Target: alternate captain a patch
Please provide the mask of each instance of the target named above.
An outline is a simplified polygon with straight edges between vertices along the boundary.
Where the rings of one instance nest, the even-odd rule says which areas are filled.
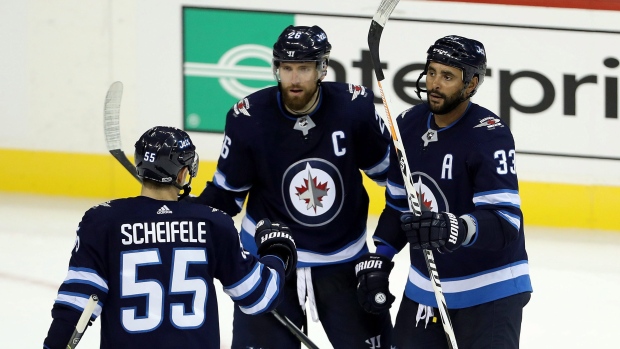
[[[322,226],[332,221],[338,214],[343,206],[344,198],[344,188],[341,174],[335,166],[324,159],[314,158],[299,161],[293,164],[285,171],[282,182],[282,193],[286,208],[291,218],[302,225],[311,227]]]

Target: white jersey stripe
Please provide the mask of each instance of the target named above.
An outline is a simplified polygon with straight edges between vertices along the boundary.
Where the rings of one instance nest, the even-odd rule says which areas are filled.
[[[500,216],[506,220],[519,231],[520,229],[521,221],[519,216],[512,214],[508,213],[510,212],[503,211],[499,210],[501,211],[497,211]]]
[[[389,157],[389,153],[390,149],[388,146],[388,150],[386,154],[382,160],[371,168],[366,169],[362,170],[371,178],[376,175],[384,172],[388,169],[390,161]]]
[[[474,195],[473,201],[476,206],[481,205],[489,204],[490,205],[500,205],[513,206],[519,208],[521,203],[520,196],[516,191],[509,190],[496,191],[479,193]]]
[[[69,269],[66,277],[63,283],[80,283],[91,284],[96,287],[103,290],[107,293],[108,289],[107,282],[103,278],[99,277],[96,273],[88,271],[84,269]]]
[[[261,280],[261,275],[264,265],[258,262],[252,272],[239,282],[234,285],[228,287],[224,287],[224,292],[230,296],[234,300],[238,299],[243,298],[252,291],[260,284]]]
[[[277,296],[278,292],[279,277],[274,269],[270,269],[271,276],[270,276],[265,292],[259,301],[252,305],[247,307],[241,306],[239,307],[241,311],[247,314],[255,314],[263,312],[268,307]]]
[[[230,186],[226,181],[226,179],[225,175],[218,170],[217,169],[215,175],[214,173],[213,181],[217,186],[230,191],[236,192],[240,192],[249,190],[251,187],[251,185],[249,185],[238,188]]]
[[[523,275],[529,275],[529,266],[527,262],[514,265],[509,265],[498,270],[471,277],[464,278],[457,280],[441,280],[442,288],[445,294],[463,292],[472,290],[504,281],[516,278]],[[424,291],[433,292],[431,281],[411,266],[409,272],[409,279],[408,281]]]
[[[83,311],[89,299],[89,295],[87,298],[85,295],[80,295],[69,293],[59,293],[55,301],[57,303],[68,305],[81,311]],[[97,317],[101,314],[102,308],[98,302],[93,312],[94,316]]]
[[[387,189],[388,193],[392,198],[397,199],[406,199],[406,194],[407,196],[406,189],[403,187],[397,186],[392,183],[392,182],[388,181],[387,184]]]

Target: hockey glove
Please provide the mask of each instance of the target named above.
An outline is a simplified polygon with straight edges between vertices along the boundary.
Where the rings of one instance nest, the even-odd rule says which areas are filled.
[[[294,272],[296,268],[298,256],[297,255],[296,246],[289,228],[281,223],[272,222],[268,219],[263,219],[257,223],[254,237],[258,249],[257,252],[259,256],[273,255],[279,258],[284,262],[285,268],[285,277],[288,279]]]
[[[358,279],[357,294],[358,300],[363,309],[367,312],[375,314],[379,314],[389,310],[395,298],[389,291],[389,275],[394,265],[394,263],[384,256],[372,253],[367,253],[359,258],[356,262],[355,271]]]
[[[408,212],[401,215],[401,227],[405,231],[410,246],[415,249],[436,249],[441,253],[448,253],[454,251],[462,245],[467,235],[466,226],[460,218],[449,212],[435,212],[425,211],[418,216]]]

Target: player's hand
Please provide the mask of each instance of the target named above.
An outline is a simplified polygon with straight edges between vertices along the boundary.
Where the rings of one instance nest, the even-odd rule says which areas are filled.
[[[367,253],[359,258],[356,262],[355,271],[358,279],[357,294],[359,303],[366,312],[378,314],[389,310],[395,298],[389,291],[389,275],[394,265],[388,258],[379,254]]]
[[[293,274],[296,268],[298,258],[295,244],[290,229],[286,226],[280,223],[272,222],[268,219],[263,219],[257,223],[254,237],[258,249],[257,252],[259,256],[273,255],[279,258],[284,262],[285,268],[285,277],[288,278]]]
[[[436,249],[442,253],[448,253],[453,251],[460,247],[464,241],[467,235],[466,227],[460,218],[449,212],[433,212],[427,211],[418,216],[408,212],[401,215],[401,227],[405,231],[410,246],[415,249]]]

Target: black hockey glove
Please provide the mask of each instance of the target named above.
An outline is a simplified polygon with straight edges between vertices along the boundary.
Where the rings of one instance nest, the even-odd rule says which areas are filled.
[[[272,222],[268,219],[263,219],[256,224],[255,241],[258,249],[257,252],[259,256],[273,255],[279,258],[284,262],[285,268],[285,277],[288,279],[294,272],[296,268],[298,256],[297,255],[296,246],[289,228],[281,223]]]
[[[449,212],[435,212],[425,211],[418,216],[408,212],[401,215],[401,227],[405,231],[410,246],[415,249],[436,249],[441,253],[448,253],[453,251],[460,247],[464,241],[467,235],[466,226],[460,218]]]
[[[375,314],[379,314],[389,310],[395,298],[389,291],[389,275],[394,265],[388,258],[379,254],[367,253],[359,258],[356,262],[355,271],[358,279],[357,294],[358,300],[363,309],[367,312]]]

